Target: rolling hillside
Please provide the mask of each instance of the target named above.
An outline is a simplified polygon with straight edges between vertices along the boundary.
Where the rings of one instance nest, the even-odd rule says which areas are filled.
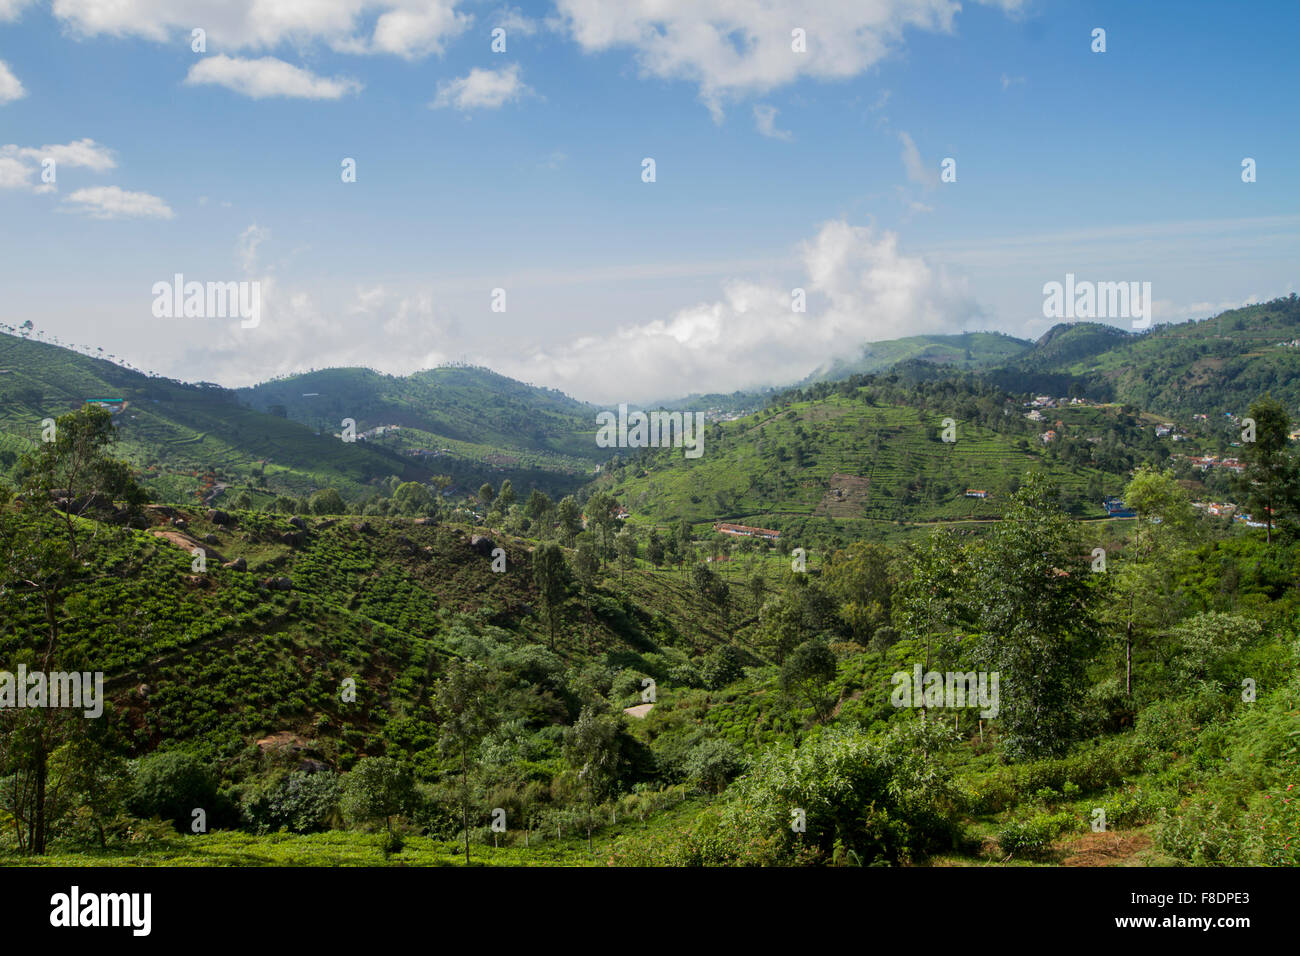
[[[998,518],[1025,471],[1038,464],[1060,483],[1064,505],[1080,516],[1102,516],[1101,497],[1119,490],[1127,461],[1112,469],[1067,464],[1039,439],[1042,428],[1025,420],[1020,405],[993,394],[949,393],[875,384],[857,385],[854,378],[815,398],[793,392],[759,414],[709,427],[700,459],[686,459],[678,449],[653,450],[612,464],[597,483],[637,515],[655,520],[734,521],[782,530],[800,528],[809,520],[835,519],[836,528],[854,535],[894,523]],[[1113,414],[1097,408],[1091,418],[1079,419],[1080,434],[1100,434],[1110,426],[1131,434]],[[956,441],[943,441],[943,419],[954,419]],[[967,490],[987,492],[987,497],[967,497]]]
[[[1156,327],[1139,335],[1088,322],[1054,327],[1011,364],[984,373],[988,380],[1008,390],[1045,392],[1055,395],[1081,395],[1101,401],[1115,401],[1165,415],[1244,413],[1251,400],[1266,392],[1292,407],[1300,405],[1300,345],[1289,344],[1300,340],[1300,301],[1294,295],[1222,313],[1204,320]]]
[[[393,376],[359,368],[328,369],[279,379],[237,391],[241,401],[263,412],[283,417],[329,433],[337,433],[344,418],[354,419],[358,435],[385,427],[383,435],[367,434],[367,440],[403,455],[424,460],[438,473],[451,475],[459,486],[473,491],[485,479],[497,484],[505,477],[524,487],[536,485],[554,494],[569,492],[591,474],[594,464],[606,456],[594,441],[596,409],[556,391],[533,387],[483,369],[457,366],[426,370],[407,376]]]
[[[861,347],[860,354],[852,359],[838,358],[812,374],[800,384],[829,380],[838,380],[857,374],[868,374],[885,371],[904,362],[915,361],[967,370],[1006,364],[1029,350],[1033,343],[997,332],[970,332],[950,335],[923,335],[866,344]]]
[[[273,493],[301,495],[320,487],[334,486],[346,495],[359,496],[370,483],[394,474],[416,481],[431,474],[421,463],[381,448],[344,443],[328,434],[319,435],[303,425],[241,405],[234,392],[208,384],[193,385],[137,372],[60,347],[10,336],[0,336],[0,453],[7,452],[0,465],[12,467],[12,458],[40,440],[41,420],[75,410],[88,400],[121,399],[112,406],[121,439],[120,454],[141,473],[141,480],[162,500],[187,501],[220,483],[245,483]]]

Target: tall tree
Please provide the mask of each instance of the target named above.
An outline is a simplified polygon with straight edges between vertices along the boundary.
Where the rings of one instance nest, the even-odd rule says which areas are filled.
[[[1146,635],[1168,629],[1181,615],[1181,600],[1174,587],[1190,555],[1188,549],[1196,534],[1195,515],[1187,495],[1170,472],[1163,472],[1148,466],[1141,466],[1124,489],[1124,501],[1136,514],[1131,540],[1118,561],[1107,561],[1105,580],[1117,600],[1107,603],[1103,617],[1121,624],[1125,654],[1125,694],[1131,697],[1134,677],[1134,651]]]
[[[111,415],[101,408],[86,406],[57,419],[51,439],[21,458],[19,470],[19,497],[0,500],[0,623],[0,627],[17,627],[21,636],[19,657],[28,657],[45,674],[61,669],[69,651],[60,645],[66,596],[80,583],[96,573],[97,563],[90,561],[99,538],[116,533],[104,520],[118,515],[114,502],[121,501],[129,512],[146,500],[125,463],[110,456],[116,434]],[[42,707],[4,711],[0,718],[6,725],[0,732],[0,777],[9,776],[16,824],[24,830],[20,842],[30,854],[44,854],[48,838],[49,758],[56,748],[84,732],[82,712]],[[42,622],[39,628],[25,628],[19,623],[34,618]]]
[[[1000,672],[1000,719],[1004,745],[1013,759],[1063,753],[1082,730],[1081,712],[1085,681],[1084,669],[1099,637],[1092,602],[1094,593],[1089,564],[1084,558],[1077,526],[1058,506],[1057,487],[1036,472],[1029,474],[1003,519],[985,542],[976,546],[969,597],[981,632],[973,657],[985,670]]]
[[[477,764],[475,756],[483,740],[494,724],[494,710],[491,703],[487,670],[477,662],[453,660],[435,690],[435,711],[440,720],[439,746],[444,755],[456,760],[460,767],[458,797],[461,806],[466,864],[470,863],[469,824],[469,810],[473,797],[473,774]]]
[[[1242,442],[1246,468],[1236,486],[1254,518],[1265,523],[1267,542],[1271,543],[1278,516],[1284,513],[1289,519],[1295,514],[1300,497],[1300,472],[1288,449],[1290,426],[1290,417],[1284,406],[1267,394],[1251,404],[1249,414],[1255,423],[1254,441]]]
[[[533,561],[534,583],[538,590],[549,631],[551,650],[555,648],[556,629],[563,603],[569,595],[570,583],[569,569],[562,550],[557,544],[543,544],[535,551]]]

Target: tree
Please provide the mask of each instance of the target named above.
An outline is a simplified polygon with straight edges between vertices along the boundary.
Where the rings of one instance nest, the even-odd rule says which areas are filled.
[[[414,516],[436,516],[438,506],[437,502],[426,485],[416,482],[404,482],[397,487],[393,494],[392,500],[394,509],[400,514]]]
[[[569,597],[570,581],[569,571],[562,548],[555,544],[543,544],[535,551],[533,560],[534,582],[538,590],[549,631],[551,649],[554,650],[556,629],[563,603]]]
[[[504,515],[508,510],[516,501],[516,496],[511,479],[505,479],[502,483],[496,497],[495,504],[496,509]]]
[[[311,497],[309,503],[310,513],[317,515],[338,515],[346,513],[346,505],[338,491],[333,488],[327,488],[316,491]]]
[[[625,526],[615,535],[614,544],[621,573],[634,567],[639,551],[639,545],[635,534],[632,529]]]
[[[362,757],[346,776],[343,783],[342,808],[345,815],[351,822],[364,823],[383,819],[388,836],[393,835],[392,818],[408,811],[415,794],[413,777],[409,767],[392,758],[382,757]]]
[[[850,544],[847,549],[834,551],[830,554],[824,573],[827,589],[840,603],[839,611],[854,638],[865,644],[877,628],[889,622],[891,611],[891,552],[883,545],[860,541]]]
[[[902,633],[925,644],[925,670],[930,669],[936,655],[946,657],[965,614],[966,596],[969,592],[971,573],[967,556],[951,531],[944,530],[931,535],[925,542],[907,555],[902,579],[892,601],[894,622]]]
[[[490,507],[495,498],[495,491],[490,483],[486,482],[480,486],[477,495],[478,500],[486,507]]]
[[[611,551],[611,543],[617,519],[613,515],[618,503],[609,495],[603,492],[597,492],[587,501],[586,512],[588,525],[594,528],[600,539],[599,553],[602,568]]]
[[[1062,754],[1081,733],[1085,666],[1099,636],[1092,605],[1093,594],[1089,564],[1084,560],[1076,524],[1057,507],[1057,488],[1037,472],[1029,474],[1004,517],[985,542],[973,547],[968,597],[980,634],[972,655],[978,666],[1000,674],[1000,721],[1005,749],[1014,758]]]
[[[1245,471],[1236,487],[1254,518],[1265,523],[1267,543],[1271,543],[1274,529],[1279,514],[1294,517],[1300,497],[1300,471],[1288,451],[1290,419],[1285,406],[1266,395],[1251,404],[1249,415],[1255,422],[1255,440],[1244,444]]]
[[[565,732],[565,754],[570,763],[579,769],[579,776],[585,785],[589,815],[597,800],[613,789],[620,777],[623,767],[623,740],[625,733],[622,716],[603,712],[596,706],[588,705],[581,710],[578,720]],[[590,821],[587,827],[589,851],[591,846]]]
[[[543,492],[537,489],[532,489],[524,508],[525,515],[541,524],[545,524],[548,520],[554,507],[552,500]]]
[[[701,596],[724,614],[724,620],[729,621],[730,599],[730,589],[727,583],[715,572],[706,565],[701,563],[696,565],[692,572],[692,583]]]
[[[179,829],[183,829],[191,822],[193,809],[214,810],[218,796],[217,783],[210,770],[208,764],[196,755],[185,751],[156,752],[140,760],[133,776],[127,805],[131,813],[139,817],[158,817],[171,822]]]
[[[114,501],[122,501],[127,512],[136,512],[146,496],[134,482],[129,467],[109,454],[117,435],[110,414],[101,408],[86,406],[56,419],[53,438],[21,458],[18,471],[21,507],[14,507],[6,495],[0,495],[0,620],[41,620],[41,626],[20,631],[29,643],[16,646],[12,657],[46,673],[65,669],[65,649],[60,645],[66,598],[78,583],[102,571],[89,557],[99,538],[118,534],[105,520],[117,516]],[[48,837],[49,758],[60,746],[85,732],[82,713],[45,707],[0,712],[0,776],[12,788],[9,800],[21,847],[31,854],[44,854]]]
[[[1122,626],[1125,652],[1125,694],[1131,698],[1134,672],[1134,648],[1140,644],[1144,635],[1166,630],[1180,614],[1180,603],[1174,589],[1180,570],[1190,557],[1187,547],[1196,534],[1195,515],[1186,493],[1169,472],[1162,472],[1148,466],[1141,466],[1124,489],[1124,501],[1136,514],[1131,540],[1120,561],[1107,565],[1107,580],[1117,600],[1107,604],[1106,618]]]
[[[435,709],[440,719],[439,747],[443,754],[457,760],[460,766],[458,797],[461,806],[466,864],[470,863],[469,826],[469,807],[473,797],[472,774],[476,764],[474,755],[495,722],[489,691],[488,673],[482,665],[472,661],[454,660],[435,690]]]
[[[577,542],[573,557],[573,566],[574,572],[583,585],[588,587],[592,584],[599,569],[599,562],[593,542],[588,538],[584,537]]]
[[[826,686],[836,675],[837,663],[834,655],[824,640],[817,638],[799,645],[783,663],[780,673],[780,684],[783,692],[803,699],[811,706],[819,720],[829,715],[829,703],[825,692]]]
[[[572,547],[575,539],[582,529],[581,518],[581,509],[572,495],[562,498],[556,506],[555,515],[561,542],[567,547]]]
[[[646,555],[648,561],[657,569],[664,563],[665,553],[665,549],[662,541],[659,536],[657,529],[652,528],[649,533],[647,542]]]

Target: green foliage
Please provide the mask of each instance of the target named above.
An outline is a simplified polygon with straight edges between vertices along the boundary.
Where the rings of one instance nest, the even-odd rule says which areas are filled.
[[[203,809],[210,820],[216,816],[218,808],[217,782],[204,761],[194,754],[182,751],[164,751],[141,759],[135,767],[127,807],[137,817],[157,817],[171,823],[184,833],[190,830],[193,809]]]
[[[392,818],[409,811],[415,795],[414,784],[410,768],[389,757],[363,757],[346,776],[343,783],[341,805],[345,817],[352,823],[372,823],[382,819],[388,832],[392,832]]]

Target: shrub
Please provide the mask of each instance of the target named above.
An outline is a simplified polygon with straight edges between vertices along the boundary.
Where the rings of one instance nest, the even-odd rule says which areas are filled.
[[[684,761],[684,770],[691,783],[708,793],[720,793],[743,768],[744,760],[742,752],[727,739],[713,738],[701,742],[692,749]]]
[[[1010,856],[1040,860],[1048,854],[1054,841],[1063,833],[1079,828],[1080,822],[1071,814],[1066,812],[1053,815],[1040,815],[1024,821],[1014,821],[1003,826],[997,834],[997,841],[1002,851]]]
[[[146,818],[155,817],[171,822],[182,832],[189,831],[193,809],[204,809],[210,818],[216,816],[219,803],[217,783],[204,762],[194,755],[183,751],[169,751],[154,754],[141,759],[136,767],[127,807],[134,816]]]

